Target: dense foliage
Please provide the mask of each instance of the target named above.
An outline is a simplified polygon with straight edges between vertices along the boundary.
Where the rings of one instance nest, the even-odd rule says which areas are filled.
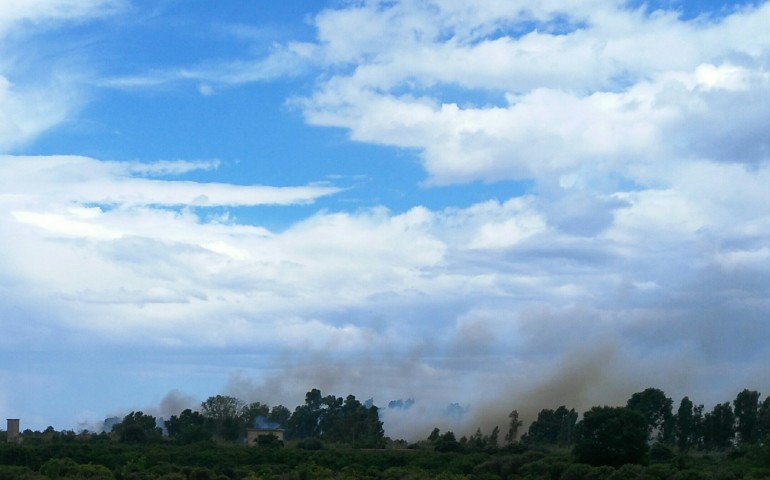
[[[423,440],[413,443],[385,438],[377,409],[370,401],[362,403],[352,397],[324,396],[315,388],[306,395],[305,403],[292,412],[283,406],[271,407],[258,403],[247,404],[233,397],[219,396],[208,398],[199,411],[185,410],[159,425],[155,418],[142,412],[132,412],[112,427],[111,433],[57,432],[51,427],[42,432],[23,431],[21,443],[0,443],[0,480],[20,479],[39,480],[78,479],[110,480],[371,479],[563,479],[737,479],[770,478],[770,416],[768,399],[761,401],[758,391],[743,390],[733,402],[719,403],[709,413],[685,396],[674,414],[672,401],[656,388],[635,393],[624,407],[595,406],[581,415],[565,406],[541,410],[518,441],[518,429],[524,425],[515,409],[509,416],[508,432],[501,441],[499,427],[486,434],[479,429],[472,435],[458,438],[453,432],[434,429]],[[246,427],[283,428],[287,439],[285,444],[273,436],[260,437],[254,446],[245,444]]]
[[[248,428],[284,429],[287,439],[314,440],[345,444],[356,447],[377,448],[383,446],[385,438],[377,407],[372,404],[363,404],[352,395],[342,398],[331,395],[323,396],[319,389],[314,389],[306,394],[305,404],[297,407],[293,412],[281,405],[271,407],[259,402],[248,404],[234,397],[219,395],[210,397],[202,403],[200,413],[187,409],[163,422],[169,438],[180,445],[210,440],[243,443]],[[133,412],[113,427],[112,432],[121,432],[127,422],[131,423],[137,414]],[[276,443],[263,439],[262,443]],[[310,445],[314,442],[306,442],[301,445]],[[144,438],[153,439],[149,433]],[[118,437],[125,441],[124,435]]]

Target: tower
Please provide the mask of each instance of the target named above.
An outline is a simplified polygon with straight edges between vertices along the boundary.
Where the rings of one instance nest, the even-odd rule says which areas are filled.
[[[19,428],[19,419],[7,419],[7,443],[20,443],[21,440]]]

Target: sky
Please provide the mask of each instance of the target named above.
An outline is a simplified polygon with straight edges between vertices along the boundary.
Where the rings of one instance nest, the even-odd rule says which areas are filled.
[[[139,410],[166,418],[219,393],[293,409],[310,389],[374,400],[391,437],[425,438],[434,426],[470,432],[504,424],[512,408],[528,423],[543,408],[620,404],[647,387],[661,388],[677,403],[685,395],[709,408],[746,388],[770,393],[770,1],[484,0],[301,0],[286,2],[223,0],[0,0],[0,417],[21,418],[21,428],[97,429],[104,418]],[[415,399],[408,411],[385,408],[397,399]]]

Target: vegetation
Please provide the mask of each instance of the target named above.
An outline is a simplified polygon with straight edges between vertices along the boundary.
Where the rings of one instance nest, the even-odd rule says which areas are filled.
[[[244,402],[230,396],[213,396],[202,403],[200,411],[184,410],[160,425],[153,416],[133,411],[113,426],[111,432],[56,432],[51,426],[42,432],[23,431],[21,443],[0,443],[0,480],[22,479],[39,480],[78,479],[107,480],[374,479],[383,480],[432,478],[453,480],[532,479],[749,479],[770,478],[770,402],[755,391],[742,390],[733,402],[719,403],[709,413],[685,396],[674,413],[673,401],[657,388],[633,394],[624,407],[596,406],[581,414],[565,406],[541,410],[519,440],[517,435],[524,422],[513,409],[503,443],[499,427],[486,434],[479,429],[468,437],[435,428],[423,440],[413,443],[385,438],[377,407],[369,402],[362,403],[351,395],[346,397],[324,396],[314,388],[293,412],[284,407]],[[285,443],[275,436],[261,436],[254,446],[245,444],[246,429],[255,426],[285,430]]]

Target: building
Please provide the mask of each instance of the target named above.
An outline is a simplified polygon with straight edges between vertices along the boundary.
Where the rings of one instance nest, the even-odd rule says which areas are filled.
[[[268,428],[251,428],[247,430],[247,445],[258,445],[260,437],[274,436],[279,441],[284,442],[284,430],[279,428],[272,429]]]
[[[7,443],[21,443],[20,431],[19,427],[20,421],[19,419],[7,419]]]

